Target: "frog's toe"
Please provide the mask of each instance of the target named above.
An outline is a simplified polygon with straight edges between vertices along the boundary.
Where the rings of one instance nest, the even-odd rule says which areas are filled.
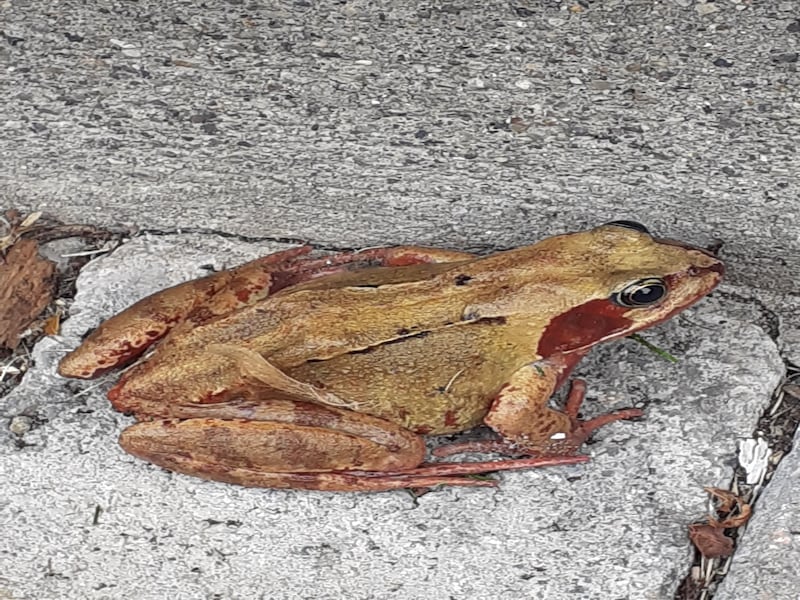
[[[608,424],[621,420],[635,419],[643,416],[643,411],[635,408],[624,409],[605,414],[586,420],[579,419],[578,414],[586,395],[586,382],[581,379],[573,379],[565,406],[564,412],[570,419],[572,426],[571,431],[555,432],[550,435],[550,451],[565,454],[574,454],[592,435],[598,429]]]
[[[598,416],[588,420],[573,419],[574,428],[568,433],[556,433],[551,436],[552,445],[547,452],[566,455],[575,454],[583,446],[596,430],[606,425],[617,421],[641,418],[644,414],[642,410],[634,408],[628,408]]]

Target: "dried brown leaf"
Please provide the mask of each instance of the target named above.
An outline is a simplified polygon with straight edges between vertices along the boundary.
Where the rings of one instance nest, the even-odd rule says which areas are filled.
[[[14,350],[20,342],[20,336],[45,308],[51,302],[54,288],[55,265],[51,261],[41,258],[38,253],[38,243],[34,240],[22,239],[15,242],[4,257],[0,258],[0,348],[5,347]]]
[[[718,512],[725,513],[730,513],[739,502],[739,497],[731,491],[719,488],[711,487],[705,487],[704,490],[713,497],[720,501],[717,507]]]
[[[752,512],[752,508],[742,497],[737,495],[730,491],[719,488],[707,487],[703,489],[719,502],[716,509],[718,514],[723,520],[719,520],[713,517],[708,517],[708,522],[710,526],[721,529],[730,528],[736,528],[741,526],[749,520]],[[738,514],[732,514],[736,510]]]
[[[748,504],[742,504],[739,510],[740,510],[739,514],[733,516],[729,516],[721,520],[718,520],[711,517],[708,519],[709,523],[712,527],[723,529],[728,528],[738,528],[745,524],[751,516],[752,512],[751,506]]]
[[[58,335],[60,328],[60,323],[61,313],[55,313],[46,319],[43,325],[43,333],[49,336]]]
[[[705,558],[710,559],[730,556],[733,551],[733,540],[725,536],[722,529],[713,526],[708,524],[696,524],[689,525],[689,538]]]

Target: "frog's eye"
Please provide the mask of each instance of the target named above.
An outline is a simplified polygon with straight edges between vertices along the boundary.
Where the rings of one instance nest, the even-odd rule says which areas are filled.
[[[619,220],[606,223],[605,225],[617,226],[631,229],[647,234],[651,234],[647,227],[640,223],[635,221],[627,220]]]
[[[621,306],[634,308],[648,306],[652,305],[658,302],[666,296],[668,290],[664,279],[653,277],[639,280],[626,286],[622,291],[615,293],[611,296],[612,301]]]

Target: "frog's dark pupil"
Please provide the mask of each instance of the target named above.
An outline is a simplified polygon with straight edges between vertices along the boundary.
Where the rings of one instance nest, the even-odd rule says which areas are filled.
[[[648,304],[658,300],[663,296],[663,288],[659,286],[648,286],[637,290],[633,293],[631,298],[634,304]]]

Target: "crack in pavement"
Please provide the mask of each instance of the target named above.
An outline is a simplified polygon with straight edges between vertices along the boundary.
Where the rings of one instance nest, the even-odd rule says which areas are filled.
[[[746,482],[747,473],[736,453],[734,473],[728,488],[753,507],[769,484],[777,467],[788,454],[800,421],[800,399],[783,390],[794,381],[800,381],[800,367],[783,357],[785,369],[781,381],[771,395],[772,400],[762,412],[750,438],[766,440],[770,451],[770,460],[766,471],[760,483],[752,485]],[[694,556],[688,572],[677,588],[674,600],[709,600],[713,598],[719,585],[728,573],[739,546],[738,542],[746,531],[747,523],[729,533],[734,542],[734,549],[731,555],[723,559],[705,559],[698,549],[694,547]],[[723,298],[735,300],[756,309],[762,322],[756,324],[772,339],[779,351],[781,344],[780,315],[760,299],[729,291],[722,291],[718,294]],[[776,407],[783,404],[783,410],[777,415]],[[784,421],[777,425],[779,416]]]

